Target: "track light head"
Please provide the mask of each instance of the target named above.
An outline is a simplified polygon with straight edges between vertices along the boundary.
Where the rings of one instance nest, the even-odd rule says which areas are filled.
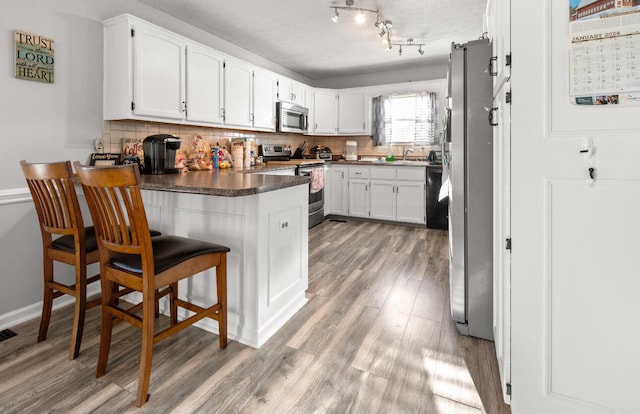
[[[418,51],[420,55],[424,55],[424,49],[423,51],[422,46],[420,46],[418,50]]]
[[[400,45],[399,48],[398,55],[401,56],[402,56],[403,51],[402,49],[402,45]]]
[[[380,29],[382,30],[378,33],[378,35],[380,38],[384,38],[385,34],[386,36],[386,31],[384,29]]]
[[[339,15],[338,10],[337,8],[334,8],[334,15],[332,17],[332,21],[335,23],[337,23],[339,19]]]

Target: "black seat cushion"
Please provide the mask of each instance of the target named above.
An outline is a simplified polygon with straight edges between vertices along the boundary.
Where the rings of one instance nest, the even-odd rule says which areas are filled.
[[[52,247],[58,249],[72,253],[75,251],[74,244],[74,240],[73,235],[66,235],[56,239],[52,243]],[[87,253],[94,251],[98,248],[97,243],[95,231],[94,226],[85,227],[85,245]],[[152,237],[160,236],[162,233],[156,230],[150,229],[151,238]]]
[[[206,254],[215,253],[226,253],[230,251],[228,247],[198,240],[190,239],[177,236],[167,235],[169,236],[160,236],[152,238],[152,246],[154,258],[154,267],[156,275],[174,266],[191,258]],[[133,273],[142,274],[141,259],[139,255],[123,254],[119,254],[112,257],[111,264],[113,266]]]

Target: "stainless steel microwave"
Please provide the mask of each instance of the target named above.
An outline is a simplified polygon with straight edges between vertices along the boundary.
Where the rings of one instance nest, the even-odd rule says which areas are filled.
[[[277,102],[277,131],[280,132],[305,133],[308,131],[308,109],[304,107],[284,102]]]

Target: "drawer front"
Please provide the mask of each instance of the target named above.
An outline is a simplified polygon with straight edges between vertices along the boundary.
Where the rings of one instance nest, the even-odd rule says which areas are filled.
[[[396,168],[392,167],[384,166],[380,166],[378,167],[372,167],[370,173],[371,179],[394,180],[396,179]]]
[[[355,178],[368,179],[370,175],[369,174],[369,168],[367,167],[350,167],[349,170],[349,178]]]
[[[397,170],[397,180],[406,180],[425,181],[426,177],[426,167],[398,167]]]

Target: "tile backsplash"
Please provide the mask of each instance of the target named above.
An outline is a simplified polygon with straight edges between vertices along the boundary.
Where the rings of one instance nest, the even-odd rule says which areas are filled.
[[[229,147],[233,138],[254,138],[257,146],[263,144],[289,144],[294,150],[303,140],[308,143],[308,148],[317,145],[321,145],[331,148],[334,158],[343,155],[347,140],[355,140],[358,144],[358,156],[387,156],[390,147],[386,146],[373,147],[371,136],[314,136],[253,131],[248,131],[186,125],[169,124],[143,121],[124,120],[120,121],[104,121],[103,136],[106,151],[113,153],[121,153],[123,139],[141,141],[148,136],[156,134],[169,134],[177,136],[184,140],[183,145],[190,145],[197,134],[210,144],[218,144]],[[409,155],[413,157],[426,157],[430,149],[439,149],[439,146],[429,147],[431,146],[417,147],[411,146],[415,151]],[[394,145],[392,149],[395,157],[401,156],[404,149],[410,146]]]

